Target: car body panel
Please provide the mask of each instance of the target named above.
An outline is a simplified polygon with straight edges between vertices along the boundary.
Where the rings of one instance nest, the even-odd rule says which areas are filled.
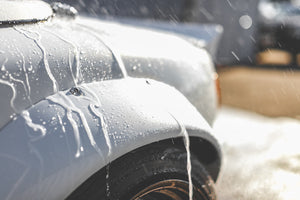
[[[185,127],[190,135],[206,140],[214,146],[218,146],[216,141],[212,136],[210,126],[186,98],[175,89],[167,85],[152,80],[127,78],[126,79],[114,80],[84,84],[77,87],[81,92],[80,96],[73,95],[68,91],[62,91],[46,98],[32,107],[28,111],[29,121],[24,112],[4,128],[0,133],[1,186],[1,199],[45,199],[61,199],[74,190],[90,176],[110,162],[135,149],[154,142],[170,138],[182,137]],[[221,159],[219,148],[218,151],[218,159]],[[71,125],[74,121],[76,126]]]
[[[57,91],[66,89],[74,86],[76,82],[88,82],[114,79],[123,77],[124,71],[134,77],[152,78],[170,84],[187,96],[212,125],[216,106],[216,100],[215,93],[207,91],[213,90],[214,84],[214,77],[210,74],[214,71],[211,59],[205,50],[196,47],[178,36],[131,27],[127,27],[116,23],[110,23],[84,19],[72,21],[65,19],[48,24],[38,25],[25,25],[0,29],[0,39],[3,45],[0,49],[0,61],[2,65],[0,73],[2,79],[1,90],[9,95],[0,100],[1,109],[3,114],[0,115],[0,128],[4,126],[15,114],[19,114],[24,109]],[[203,97],[208,98],[215,103],[209,104],[210,108],[201,102]],[[120,59],[115,59],[121,55],[125,66],[120,66]],[[167,44],[160,47],[159,53],[156,45],[163,43]],[[150,38],[152,42],[143,39],[140,35]],[[172,53],[167,48],[173,48]],[[18,91],[17,96],[12,92]],[[71,26],[67,24],[73,22]],[[119,52],[115,52],[116,47]]]
[[[11,24],[0,25],[0,60],[1,64],[0,77],[0,93],[5,94],[0,97],[0,186],[0,199],[63,199],[92,175],[112,161],[135,149],[162,140],[182,137],[185,128],[191,136],[209,142],[218,154],[207,169],[216,181],[220,167],[221,155],[219,147],[211,132],[211,125],[216,112],[216,100],[213,63],[207,51],[197,46],[178,35],[150,30],[82,17],[65,16],[61,9],[55,16],[45,22],[15,25]]]
[[[122,58],[124,65],[129,76],[134,77],[151,78],[168,84],[173,86],[185,95],[212,126],[215,115],[217,106],[216,97],[216,93],[210,92],[209,91],[215,90],[214,67],[211,57],[203,48],[197,47],[186,41],[186,36],[180,37],[175,30],[172,34],[150,30],[152,27],[151,23],[147,29],[143,29],[133,25],[134,20],[130,26],[125,26],[116,22],[111,22],[82,19],[77,20],[79,24],[101,35],[101,38],[109,45],[111,49],[117,49]],[[203,103],[204,93],[208,101],[213,103],[207,104]],[[190,26],[183,26],[181,30],[189,30]],[[203,38],[202,41],[212,41],[212,38]],[[207,27],[207,31],[212,31],[213,27]],[[214,34],[217,41],[217,34]],[[159,46],[159,49],[157,44],[164,44]]]
[[[2,45],[0,49],[1,53],[0,58],[2,66],[0,91],[9,95],[1,98],[1,118],[0,127],[2,127],[13,117],[14,113],[19,114],[26,108],[38,102],[44,98],[60,90],[64,90],[73,86],[78,82],[90,82],[123,77],[122,73],[109,49],[98,39],[85,32],[83,29],[77,29],[66,26],[66,24],[54,24],[48,25],[34,24],[32,25],[25,25],[0,29],[0,38]],[[14,97],[13,90],[17,91]]]
[[[162,32],[174,34],[190,42],[196,46],[196,47],[205,48],[213,58],[215,61],[216,55],[217,47],[223,32],[223,26],[216,24],[199,24],[190,22],[176,23],[172,23],[164,21],[141,20],[132,18],[113,18],[115,19],[110,21],[119,22],[123,24],[130,25],[136,27],[141,27],[139,28],[154,30]]]

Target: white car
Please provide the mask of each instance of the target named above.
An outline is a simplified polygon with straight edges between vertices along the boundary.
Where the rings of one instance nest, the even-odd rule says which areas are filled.
[[[0,93],[0,187],[0,199],[151,199],[197,199],[215,199],[214,183],[217,179],[221,163],[221,153],[217,142],[212,135],[211,128],[216,111],[218,98],[215,83],[216,78],[213,63],[209,54],[204,48],[208,41],[182,34],[179,30],[189,28],[179,25],[169,30],[156,31],[152,28],[140,28],[136,26],[77,16],[75,8],[57,3],[52,5],[39,1],[0,1]],[[196,32],[202,30],[200,26],[191,28]]]

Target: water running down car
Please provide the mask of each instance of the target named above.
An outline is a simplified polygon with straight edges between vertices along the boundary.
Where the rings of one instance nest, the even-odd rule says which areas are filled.
[[[158,31],[145,28],[78,16],[74,8],[58,3],[50,5],[40,1],[0,1],[0,60],[1,64],[0,77],[0,90],[2,94],[0,100],[0,186],[0,199],[7,199],[172,199],[187,199],[192,191],[194,199],[215,199],[214,185],[219,173],[221,162],[221,155],[219,146],[212,134],[211,126],[216,113],[218,98],[215,83],[216,78],[212,60],[205,47],[210,42],[193,36],[175,32],[180,26]],[[189,27],[196,33],[204,30],[200,27]],[[213,26],[209,29],[220,30]]]

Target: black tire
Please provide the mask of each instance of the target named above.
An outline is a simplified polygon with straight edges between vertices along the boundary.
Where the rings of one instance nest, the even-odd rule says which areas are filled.
[[[153,200],[158,199],[181,199],[183,200],[188,199],[188,181],[186,162],[187,158],[185,148],[172,145],[161,145],[160,143],[132,152],[115,161],[104,170],[100,171],[98,175],[90,178],[90,180],[75,191],[68,199],[108,199],[112,200],[149,199]],[[194,155],[191,154],[193,190],[193,199],[208,200],[216,199],[213,181],[204,168]]]

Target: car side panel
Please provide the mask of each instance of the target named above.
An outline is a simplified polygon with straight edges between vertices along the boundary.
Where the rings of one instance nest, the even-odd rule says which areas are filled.
[[[217,99],[216,94],[210,91],[216,91],[215,86],[215,79],[214,75],[215,71],[211,57],[205,49],[196,46],[186,40],[186,36],[178,34],[161,30],[157,31],[152,30],[153,25],[145,23],[143,28],[139,27],[140,24],[132,20],[130,26],[122,24],[117,22],[99,21],[83,17],[78,19],[78,24],[86,28],[92,32],[97,32],[101,38],[106,38],[104,41],[108,42],[109,46],[120,54],[128,75],[132,77],[145,78],[153,79],[171,85],[181,92],[198,110],[212,126],[215,117],[217,106]],[[178,25],[177,29],[186,30],[190,26]],[[203,42],[208,42],[208,38],[202,38]],[[212,31],[209,27],[206,31]],[[215,32],[212,37],[217,35]]]
[[[181,93],[169,86],[153,80],[127,78],[123,79],[83,84],[71,90],[61,91],[39,102],[17,117],[0,131],[0,184],[4,187],[0,188],[0,199],[63,199],[74,190],[90,176],[110,162],[135,149],[154,142],[170,138],[182,137],[183,130],[187,129],[191,136],[202,138],[212,144],[218,153],[218,157],[220,160],[220,151],[217,143],[211,134],[211,128],[207,122]]]

